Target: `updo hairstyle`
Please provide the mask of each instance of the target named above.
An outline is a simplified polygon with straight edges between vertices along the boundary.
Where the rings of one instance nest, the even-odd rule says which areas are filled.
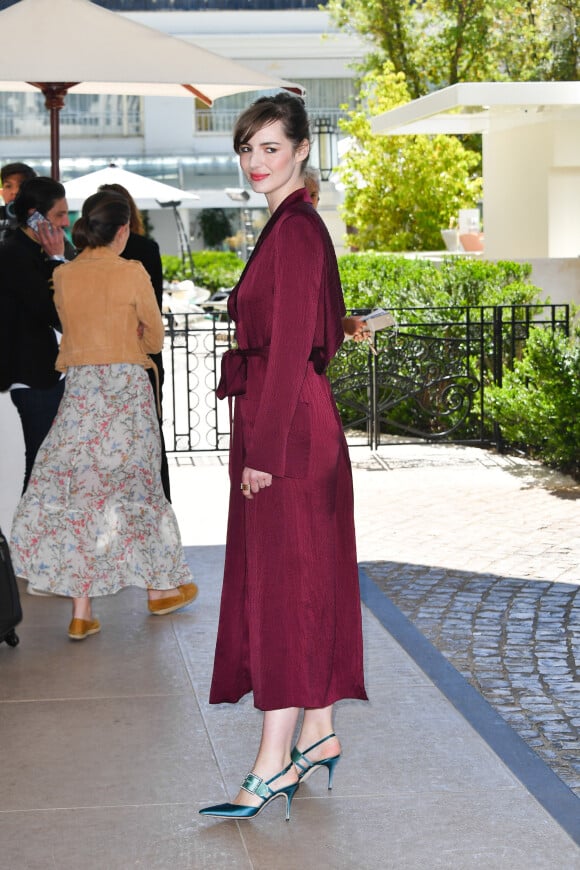
[[[281,120],[285,135],[292,142],[296,148],[305,140],[310,141],[310,133],[308,117],[303,100],[299,97],[292,95],[287,92],[280,92],[273,96],[259,98],[238,117],[234,130],[233,144],[235,152],[239,155],[241,146],[249,142],[256,133],[264,127]],[[308,155],[301,165],[305,169],[308,159]]]
[[[125,197],[130,207],[130,230],[132,233],[144,236],[146,234],[142,216],[130,192],[122,185],[118,183],[107,183],[99,186],[98,191],[105,191],[118,193]]]
[[[129,223],[130,217],[130,207],[125,197],[118,192],[98,192],[87,198],[83,205],[81,216],[75,223],[72,229],[72,237],[74,245],[80,250],[87,248],[95,248],[109,245],[113,240],[119,228]]]

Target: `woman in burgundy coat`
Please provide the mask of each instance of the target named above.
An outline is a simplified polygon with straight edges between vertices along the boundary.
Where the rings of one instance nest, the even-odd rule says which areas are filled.
[[[239,349],[225,355],[218,396],[236,396],[230,457],[231,490],[224,579],[210,703],[234,702],[253,691],[255,706],[264,711],[262,739],[256,761],[234,802],[201,809],[202,814],[235,819],[252,818],[272,799],[284,797],[288,819],[291,801],[301,779],[323,766],[328,772],[330,789],[341,748],[332,726],[333,703],[344,698],[367,699],[364,685],[361,616],[353,516],[352,477],[346,442],[325,370],[343,340],[344,305],[333,244],[305,189],[303,175],[310,148],[308,119],[301,99],[283,93],[259,99],[238,118],[233,141],[243,172],[254,190],[266,195],[271,216],[229,301]],[[301,709],[305,711],[294,749],[293,742]]]

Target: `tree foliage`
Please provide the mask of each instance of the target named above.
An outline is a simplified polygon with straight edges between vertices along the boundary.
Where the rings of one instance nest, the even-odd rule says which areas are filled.
[[[447,227],[460,208],[473,207],[481,194],[481,180],[474,175],[479,164],[479,156],[465,148],[457,138],[448,136],[380,136],[372,133],[369,118],[409,101],[409,94],[403,74],[395,72],[387,62],[382,69],[368,72],[362,79],[358,105],[340,125],[350,139],[351,145],[338,171],[346,191],[341,213],[347,225],[356,231],[355,246],[367,250],[438,250],[441,246],[440,228]]]
[[[423,70],[418,62],[417,45],[421,37],[416,12],[410,3],[397,0],[330,0],[325,7],[341,28],[360,35],[369,43],[370,51],[361,69],[368,71],[381,66],[386,61],[390,61],[395,71],[403,73],[408,84],[409,93],[414,97],[423,93]]]
[[[391,62],[395,71],[404,73],[411,99],[461,81],[498,81],[577,80],[580,72],[580,0],[523,0],[414,0],[328,0],[327,9],[341,28],[360,34],[369,42],[370,51],[363,65],[364,70],[375,69],[387,60]]]
[[[199,219],[205,245],[210,248],[218,248],[227,237],[232,235],[232,228],[229,220],[223,209],[203,209],[200,214]]]

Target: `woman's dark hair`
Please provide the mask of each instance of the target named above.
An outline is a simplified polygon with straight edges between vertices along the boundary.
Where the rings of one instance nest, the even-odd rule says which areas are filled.
[[[310,142],[310,134],[308,117],[303,100],[286,92],[281,92],[273,96],[262,97],[257,100],[238,117],[234,130],[234,136],[233,143],[235,152],[239,154],[241,146],[247,143],[261,128],[277,121],[281,121],[286,136],[297,148],[305,139]],[[307,163],[308,156],[302,164],[304,169]]]
[[[101,184],[98,189],[100,191],[116,192],[125,197],[130,207],[130,231],[139,235],[145,235],[145,228],[141,214],[133,198],[127,189],[122,185],[117,183]]]
[[[45,216],[49,212],[57,201],[66,197],[65,187],[59,182],[49,177],[40,176],[24,181],[21,185],[13,204],[14,213],[19,226],[26,226],[26,221],[32,208]]]
[[[72,230],[73,243],[78,249],[103,247],[109,245],[113,240],[119,228],[129,223],[130,217],[130,207],[125,197],[118,192],[98,192],[87,198],[83,205],[81,216],[75,223]]]

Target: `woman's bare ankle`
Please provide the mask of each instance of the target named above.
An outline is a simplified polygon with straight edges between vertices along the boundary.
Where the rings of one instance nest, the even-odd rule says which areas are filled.
[[[328,731],[321,737],[312,732],[302,732],[299,736],[296,745],[299,752],[303,753],[307,752],[309,759],[314,762],[339,755],[341,752],[341,745],[337,735],[326,739],[332,731]],[[310,749],[313,745],[316,748]],[[320,741],[319,745],[315,746]]]
[[[80,619],[86,621],[92,621],[92,612],[91,599],[87,597],[81,597],[79,598],[74,598],[72,603],[73,605],[73,619]]]
[[[148,599],[152,601],[157,600],[164,598],[169,597],[176,594],[176,589],[159,589],[161,590],[153,589],[147,589]]]

